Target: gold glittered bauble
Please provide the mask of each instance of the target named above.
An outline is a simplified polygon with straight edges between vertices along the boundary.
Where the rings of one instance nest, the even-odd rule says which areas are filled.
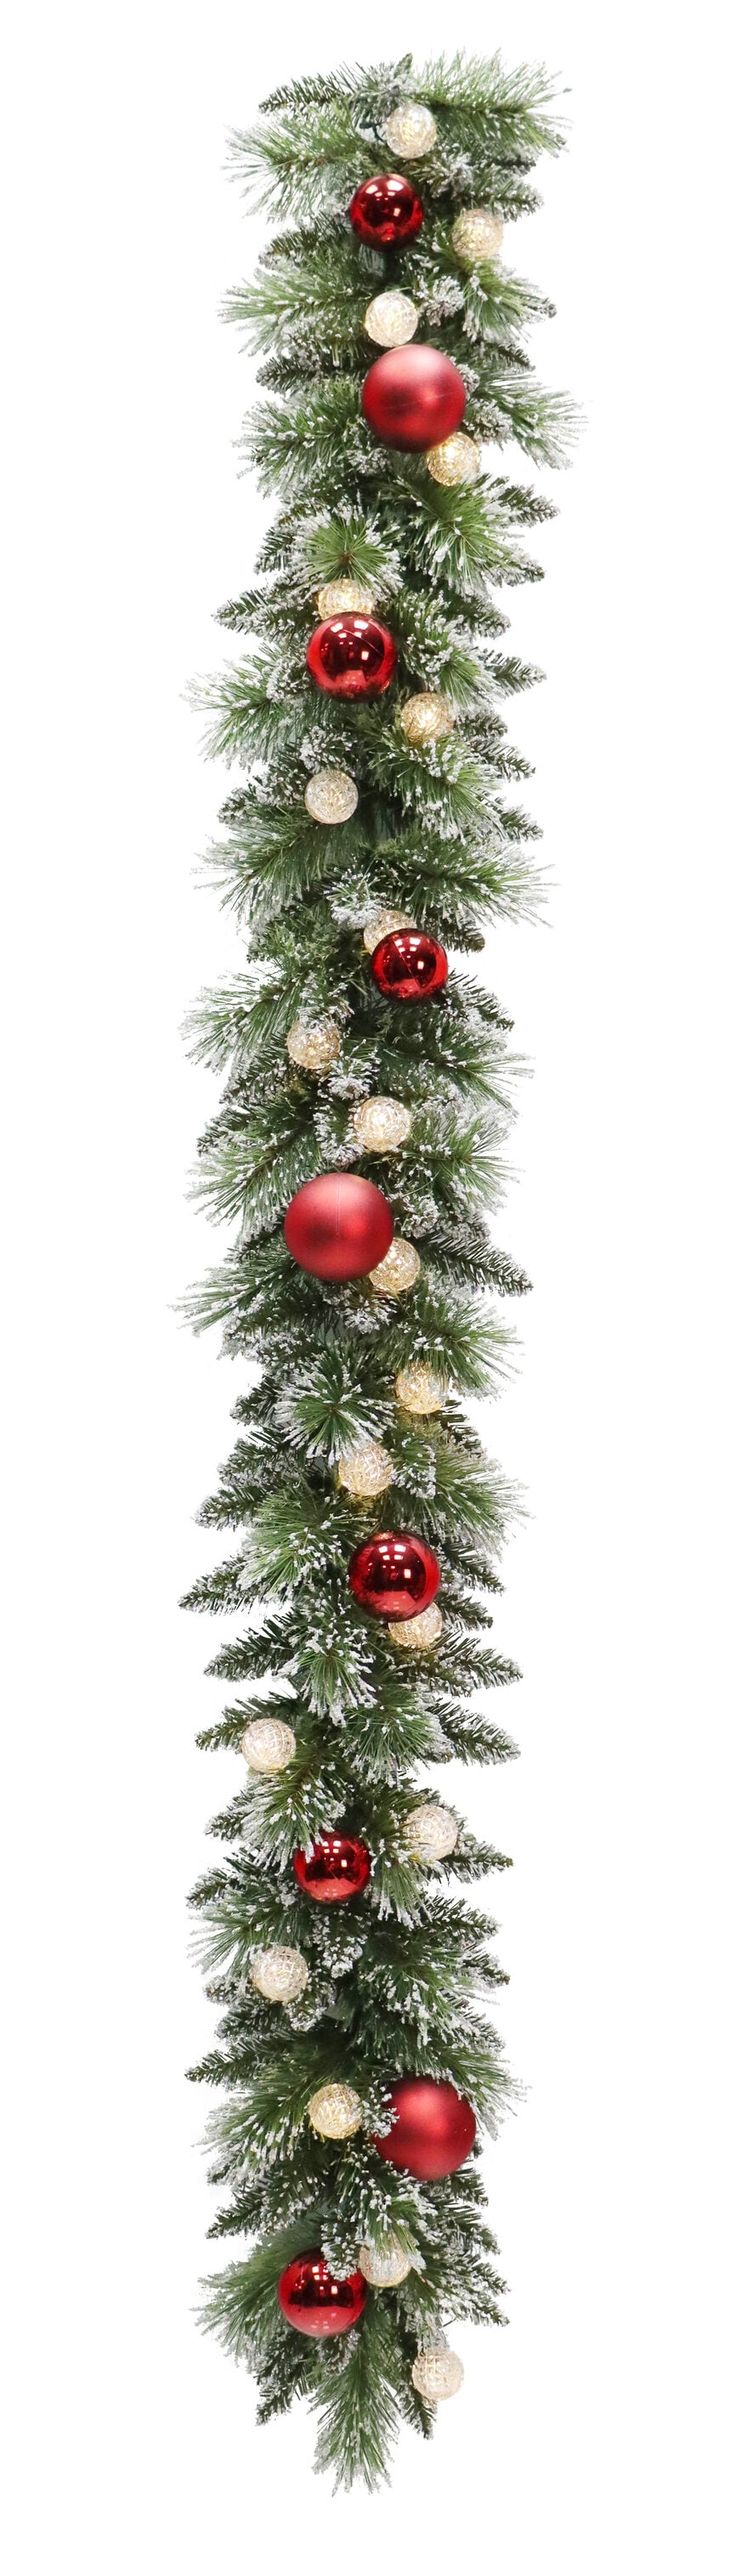
[[[357,808],[359,792],[350,773],[337,769],[325,769],[315,774],[309,781],[305,790],[305,802],[308,811],[314,820],[325,825],[341,824],[349,819]]]
[[[349,2138],[361,2127],[363,2109],[360,2098],[350,2086],[340,2083],[330,2083],[315,2093],[309,2101],[308,2114],[314,2131],[326,2138],[341,2140]]]
[[[362,613],[371,616],[375,598],[370,588],[352,578],[339,578],[326,583],[319,591],[316,597],[316,606],[320,620],[327,620],[344,612]]]
[[[338,1484],[352,1497],[361,1500],[370,1500],[383,1494],[392,1484],[395,1473],[390,1457],[381,1444],[369,1443],[353,1451],[343,1454],[339,1461],[337,1471]]]
[[[419,321],[419,312],[409,296],[397,290],[389,290],[376,296],[369,304],[363,322],[365,330],[371,341],[385,348],[401,346],[409,342],[415,334]]]
[[[250,1976],[254,1988],[266,1999],[284,2004],[297,1999],[302,1995],[309,1980],[309,1967],[301,1952],[288,1946],[274,1945],[256,1951],[251,1959]]]
[[[411,2376],[414,2387],[424,2399],[431,2403],[439,2402],[455,2395],[461,2387],[464,2376],[463,2366],[459,2357],[447,2347],[423,2348],[413,2362]]]
[[[342,1042],[340,1031],[334,1021],[326,1019],[321,1021],[309,1022],[297,1020],[286,1038],[288,1056],[295,1065],[318,1076],[328,1072],[340,1054]]]
[[[469,436],[456,431],[440,444],[429,449],[426,455],[427,468],[435,481],[442,486],[451,487],[477,479],[480,468],[480,454],[476,444]]]
[[[417,159],[423,157],[433,148],[437,138],[437,127],[433,116],[427,107],[417,103],[408,102],[396,108],[388,118],[383,128],[383,137],[397,156],[406,159]]]
[[[469,208],[459,214],[453,226],[451,236],[456,255],[464,262],[472,266],[482,265],[497,257],[500,251],[503,234],[503,224],[500,218],[487,208]]]
[[[375,1291],[386,1297],[394,1297],[413,1287],[421,1272],[421,1260],[417,1251],[409,1241],[395,1236],[386,1255],[370,1273],[369,1279]]]
[[[398,1149],[408,1136],[411,1126],[411,1110],[399,1101],[386,1096],[375,1096],[365,1100],[356,1108],[352,1121],[354,1133],[362,1150],[371,1153],[381,1153]]]
[[[431,1650],[441,1638],[443,1627],[442,1613],[437,1603],[430,1603],[421,1614],[402,1620],[394,1620],[389,1625],[389,1634],[393,1642],[402,1648],[423,1652]]]
[[[296,1741],[291,1727],[282,1720],[265,1717],[252,1720],[242,1736],[240,1749],[250,1769],[255,1773],[270,1775],[281,1770],[293,1759],[296,1751]]]
[[[397,2288],[406,2279],[412,2268],[412,2261],[395,2238],[387,2237],[383,2244],[366,2243],[359,2249],[358,2264],[366,2282],[379,2289]]]
[[[409,1413],[421,1416],[439,1413],[444,1406],[447,1395],[446,1385],[439,1379],[429,1364],[418,1361],[400,1369],[396,1377],[395,1394],[400,1404]]]
[[[443,694],[431,692],[417,692],[406,701],[400,712],[400,722],[406,739],[413,745],[423,745],[447,738],[451,732],[454,724],[454,712]]]
[[[383,938],[398,929],[414,926],[411,917],[405,913],[394,909],[382,909],[366,926],[363,933],[363,943],[367,953],[372,954]]]
[[[412,1856],[428,1864],[438,1863],[451,1854],[457,1844],[459,1827],[452,1813],[445,1807],[434,1804],[423,1804],[412,1810],[403,1823],[403,1837]]]

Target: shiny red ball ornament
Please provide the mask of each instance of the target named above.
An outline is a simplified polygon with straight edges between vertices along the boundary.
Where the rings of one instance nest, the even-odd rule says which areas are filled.
[[[308,1272],[329,1281],[348,1281],[370,1273],[388,1252],[394,1234],[393,1212],[384,1194],[370,1181],[349,1172],[332,1172],[310,1179],[298,1190],[288,1206],[283,1227],[287,1247],[297,1263]]]
[[[382,1617],[404,1619],[417,1616],[435,1599],[440,1583],[440,1568],[434,1552],[415,1535],[385,1531],[375,1535],[358,1547],[350,1561],[348,1573],[351,1590],[361,1605]]]
[[[406,2170],[420,2180],[436,2180],[453,2173],[469,2155],[475,2139],[476,2119],[471,2106],[450,2083],[421,2077],[402,2081],[391,2087],[390,2098],[398,2120],[384,2134],[374,2136],[374,2143],[381,2156],[397,2168]]]
[[[343,612],[319,624],[311,637],[306,653],[307,666],[321,691],[343,698],[354,699],[380,694],[388,688],[396,669],[397,652],[393,637],[381,623],[361,613]]]
[[[303,2335],[318,2338],[340,2335],[353,2326],[361,2316],[366,2300],[366,2282],[359,2268],[343,2276],[335,2275],[317,2249],[302,2254],[292,2261],[281,2274],[277,2288],[279,2307],[290,2325]]]
[[[302,1890],[315,1902],[332,1904],[346,1901],[363,1892],[371,1873],[371,1857],[367,1845],[362,1839],[340,1832],[333,1832],[320,1835],[309,1855],[301,1849],[294,1852],[292,1862],[295,1876]]]
[[[399,449],[423,451],[445,440],[461,425],[466,403],[465,387],[460,372],[449,357],[434,347],[411,342],[383,353],[371,366],[363,382],[362,405],[366,420],[381,440]]]
[[[360,239],[369,246],[384,247],[403,244],[418,233],[424,220],[423,206],[416,189],[405,176],[398,174],[378,174],[363,182],[356,191],[349,206],[349,217]]]
[[[375,948],[371,962],[371,971],[378,989],[384,996],[400,1000],[421,1000],[430,997],[445,984],[448,974],[448,959],[445,951],[439,942],[417,929],[405,927],[388,933]]]

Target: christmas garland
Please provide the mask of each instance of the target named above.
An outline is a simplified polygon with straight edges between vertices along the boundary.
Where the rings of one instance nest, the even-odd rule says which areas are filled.
[[[216,1219],[235,1222],[234,1246],[193,1304],[198,1323],[221,1322],[226,1352],[257,1359],[259,1377],[235,1402],[236,1442],[201,1521],[247,1535],[187,1596],[193,1608],[246,1615],[210,1667],[225,1704],[199,1743],[241,1752],[249,1781],[213,1826],[225,1858],[194,1890],[210,1996],[220,2010],[217,2048],[192,2074],[224,2092],[212,2129],[212,2181],[225,2190],[213,2234],[236,2240],[235,2258],[209,2282],[204,2316],[259,2379],[262,2418],[307,2395],[319,2413],[318,2465],[376,2482],[401,2418],[425,2433],[463,2375],[446,2330],[457,2319],[501,2321],[503,2289],[474,2154],[482,2128],[493,2134],[510,2089],[498,2038],[481,2005],[504,1979],[493,1951],[494,1926],[456,1887],[507,1865],[434,1789],[436,1765],[505,1762],[516,1747],[469,1698],[511,1683],[517,1670],[488,1639],[510,1493],[463,1412],[462,1394],[488,1395],[504,1372],[508,1331],[497,1304],[527,1279],[488,1236],[510,1106],[509,1020],[470,969],[489,922],[529,907],[533,826],[505,788],[528,774],[503,725],[504,699],[535,676],[505,646],[497,589],[534,575],[521,535],[551,512],[544,498],[493,473],[482,448],[513,439],[533,462],[563,457],[570,412],[534,381],[522,331],[549,306],[501,260],[502,226],[534,208],[534,159],[561,146],[544,76],[461,59],[414,74],[409,58],[394,68],[302,81],[269,99],[256,132],[233,138],[234,166],[280,216],[253,283],[232,295],[229,310],[261,352],[265,396],[248,425],[247,453],[280,506],[262,544],[257,581],[219,614],[247,649],[203,695],[212,712],[211,749],[240,766],[212,862],[228,907],[250,929],[249,969],[202,1000],[194,1050],[227,1075],[219,1111],[201,1141],[201,1193]]]

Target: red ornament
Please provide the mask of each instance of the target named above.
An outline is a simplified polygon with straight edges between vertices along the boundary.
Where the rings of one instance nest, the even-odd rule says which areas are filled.
[[[321,1834],[309,1856],[301,1848],[293,1854],[293,1869],[300,1888],[314,1901],[320,1903],[341,1903],[363,1892],[371,1873],[371,1856],[365,1841],[341,1832]]]
[[[419,1000],[428,998],[445,984],[448,974],[448,960],[444,949],[439,942],[417,929],[405,927],[391,932],[380,941],[372,955],[371,972],[379,990],[384,996],[402,1000]]]
[[[405,2169],[420,2180],[436,2180],[453,2173],[469,2155],[475,2139],[476,2119],[470,2103],[461,2097],[450,2083],[426,2078],[416,2078],[398,2082],[390,2090],[391,2103],[398,2118],[383,2135],[374,2135],[374,2143],[381,2156],[397,2168]]]
[[[343,698],[358,698],[382,693],[389,686],[396,667],[397,650],[390,632],[377,621],[361,613],[343,612],[319,624],[309,643],[306,654],[307,666],[320,690]]]
[[[298,1264],[308,1272],[330,1281],[347,1281],[370,1273],[388,1252],[394,1233],[393,1213],[385,1196],[372,1182],[349,1172],[329,1172],[307,1181],[292,1198],[286,1213],[283,1228],[287,1247]]]
[[[385,351],[371,366],[363,382],[362,403],[365,418],[382,441],[403,450],[425,450],[443,441],[461,425],[467,397],[462,377],[451,359],[433,346],[411,343]]]
[[[418,1615],[434,1600],[440,1584],[440,1568],[434,1552],[416,1536],[386,1531],[377,1534],[359,1546],[351,1558],[348,1572],[351,1589],[358,1603],[382,1617],[406,1619]]]
[[[361,240],[369,246],[380,247],[402,244],[417,234],[422,225],[424,216],[422,203],[415,188],[405,176],[397,174],[377,174],[359,186],[349,206],[350,219]]]
[[[340,2335],[354,2325],[361,2316],[366,2301],[366,2284],[359,2268],[344,2276],[336,2276],[317,2249],[302,2254],[292,2261],[280,2275],[277,2290],[279,2305],[289,2324],[304,2335],[317,2338]]]

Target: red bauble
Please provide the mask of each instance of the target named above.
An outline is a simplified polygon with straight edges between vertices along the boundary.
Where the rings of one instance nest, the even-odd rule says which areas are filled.
[[[476,2119],[469,2102],[462,2098],[451,2084],[425,2077],[400,2081],[390,2090],[391,2102],[398,2119],[385,2134],[373,2136],[379,2154],[397,2168],[405,2169],[421,2180],[440,2179],[454,2172],[469,2155],[475,2139]]]
[[[423,207],[417,191],[405,176],[397,174],[378,174],[359,186],[349,206],[350,219],[361,240],[372,247],[384,247],[403,243],[417,234],[423,223]]]
[[[318,2250],[302,2253],[280,2275],[277,2290],[279,2305],[288,2323],[303,2335],[318,2338],[339,2335],[352,2327],[361,2316],[366,2301],[366,2282],[358,2268],[343,2276],[335,2276]]]
[[[383,353],[372,365],[363,382],[362,403],[366,420],[383,442],[404,450],[425,450],[443,441],[461,425],[467,396],[462,378],[451,358],[432,346],[410,343]]]
[[[283,1227],[287,1247],[298,1264],[305,1270],[328,1281],[347,1281],[370,1273],[389,1251],[394,1231],[393,1213],[385,1196],[372,1182],[350,1172],[333,1172],[312,1178],[299,1189],[288,1206]]]
[[[384,996],[402,1000],[419,1000],[428,998],[445,984],[448,974],[448,960],[444,949],[439,942],[417,929],[406,927],[391,932],[379,942],[372,956],[371,970],[378,989]]]
[[[382,693],[389,686],[396,667],[397,650],[390,632],[377,621],[361,613],[343,612],[319,624],[309,643],[306,654],[308,667],[320,690],[344,698],[359,698]]]
[[[386,1531],[377,1534],[359,1546],[351,1558],[348,1571],[351,1590],[361,1605],[383,1617],[404,1619],[418,1615],[434,1600],[440,1584],[440,1568],[434,1552],[415,1535]]]
[[[320,1903],[341,1903],[363,1892],[371,1874],[371,1857],[367,1846],[362,1839],[340,1832],[322,1834],[316,1842],[309,1856],[301,1848],[293,1854],[293,1868],[298,1884],[313,1901]]]

